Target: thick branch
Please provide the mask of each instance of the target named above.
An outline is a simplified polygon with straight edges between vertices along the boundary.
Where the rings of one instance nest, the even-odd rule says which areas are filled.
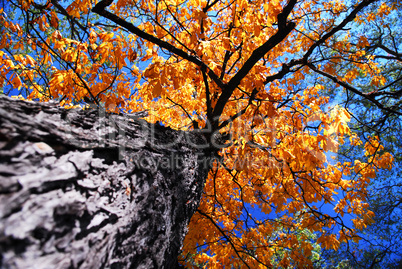
[[[290,0],[288,4],[278,16],[278,31],[272,36],[262,45],[254,51],[250,57],[243,66],[229,82],[225,88],[222,88],[222,93],[219,98],[213,112],[213,118],[217,118],[221,115],[226,104],[233,92],[237,88],[241,81],[249,72],[260,59],[273,48],[285,39],[288,34],[296,27],[295,23],[291,22],[287,23],[286,19],[292,9],[297,2],[297,0]]]
[[[273,75],[266,77],[264,84],[267,84],[271,82],[276,80],[281,79],[287,74],[290,72],[295,72],[289,69],[292,67],[303,63],[303,60],[301,59],[297,60],[293,61],[295,60],[290,61],[290,63],[286,64],[282,64],[282,68],[280,71]]]

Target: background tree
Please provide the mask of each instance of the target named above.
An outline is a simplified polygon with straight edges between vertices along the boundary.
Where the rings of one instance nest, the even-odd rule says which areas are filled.
[[[28,99],[41,100],[57,99],[63,105],[76,105],[86,100],[113,112],[127,113],[147,109],[151,115],[146,119],[177,129],[199,131],[206,140],[199,150],[215,156],[197,213],[192,218],[182,253],[182,262],[188,267],[198,264],[252,268],[278,266],[284,267],[311,264],[309,255],[315,247],[302,231],[318,234],[316,242],[326,249],[338,249],[341,242],[357,238],[355,232],[373,221],[374,213],[368,209],[366,190],[377,169],[391,168],[392,155],[382,150],[377,137],[372,136],[364,146],[365,159],[338,163],[327,160],[328,152],[335,152],[347,137],[353,146],[363,143],[347,126],[351,115],[343,108],[330,106],[329,97],[321,94],[327,79],[360,96],[365,96],[380,109],[391,110],[376,99],[377,95],[364,94],[355,89],[353,83],[361,72],[374,87],[385,87],[387,82],[376,62],[365,54],[365,38],[358,35],[351,36],[347,27],[362,27],[369,22],[364,12],[376,3],[381,7],[375,15],[384,18],[380,23],[386,22],[391,10],[398,8],[396,3],[368,0],[347,2],[307,1],[203,1],[147,1],[103,0],[96,3],[87,0],[38,2],[21,0],[8,2],[20,15],[19,21],[12,21],[2,14],[3,35],[0,42],[1,78],[7,92],[19,89]],[[344,74],[338,72],[337,65],[354,65]],[[350,225],[344,221],[347,214],[352,220]]]
[[[360,236],[365,239],[358,243],[345,244],[340,247],[342,251],[330,252],[328,259],[335,267],[342,259],[354,268],[398,268],[402,254],[400,250],[401,244],[401,183],[400,174],[402,145],[400,141],[401,119],[401,99],[402,93],[401,56],[399,52],[401,48],[400,21],[401,11],[400,6],[385,17],[381,16],[373,18],[371,13],[382,8],[382,3],[378,3],[368,8],[363,16],[369,23],[362,26],[365,34],[361,37],[361,43],[357,42],[356,46],[363,47],[365,55],[372,58],[376,63],[379,73],[386,81],[385,85],[378,87],[365,77],[364,73],[359,73],[357,79],[353,83],[353,89],[342,89],[333,84],[330,79],[326,88],[331,97],[337,95],[337,99],[352,114],[351,129],[359,135],[363,141],[368,141],[370,135],[379,137],[384,147],[383,151],[391,152],[395,158],[394,167],[391,171],[385,170],[378,174],[376,178],[370,183],[368,195],[371,209],[375,214],[375,223],[364,229]],[[352,148],[348,145],[344,145],[338,156],[341,161],[351,161],[356,158],[364,158],[361,150],[363,146]],[[341,64],[336,67],[339,74],[345,74],[353,67]],[[358,34],[361,30],[351,29],[352,33]],[[350,51],[357,50],[351,46]]]

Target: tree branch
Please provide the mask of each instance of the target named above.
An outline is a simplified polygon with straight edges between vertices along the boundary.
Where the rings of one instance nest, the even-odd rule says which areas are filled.
[[[131,23],[104,9],[108,6],[114,1],[112,0],[102,0],[95,5],[92,9],[93,12],[110,20],[134,34],[141,38],[146,40],[180,57],[193,63],[202,68],[205,68],[209,77],[221,88],[225,88],[227,86],[219,78],[208,66],[208,65],[201,61],[198,57],[191,55],[167,42],[160,39],[156,37],[141,30],[137,27]]]
[[[326,34],[312,45],[304,56],[303,59],[307,62],[308,57],[313,53],[314,49],[321,45],[322,44],[329,38],[339,31],[340,31],[350,22],[354,20],[358,12],[362,10],[365,7],[379,0],[363,0],[362,2],[358,4],[354,10],[344,19],[341,23]]]
[[[345,89],[354,93],[372,102],[379,108],[386,111],[394,113],[398,115],[402,115],[402,112],[397,111],[386,107],[375,99],[373,98],[375,97],[369,94],[366,94],[360,91],[352,86],[325,72],[316,68],[313,64],[309,63],[307,66],[315,72],[325,77],[329,78],[329,79],[345,88]]]
[[[293,22],[287,22],[286,20],[291,11],[297,2],[297,0],[290,0],[287,5],[283,10],[278,16],[278,31],[272,36],[262,45],[255,50],[243,66],[229,82],[225,88],[222,88],[222,93],[219,98],[213,112],[213,118],[217,118],[221,115],[226,104],[233,92],[237,87],[241,81],[249,72],[260,59],[273,48],[285,39],[288,34],[295,28],[296,24]]]

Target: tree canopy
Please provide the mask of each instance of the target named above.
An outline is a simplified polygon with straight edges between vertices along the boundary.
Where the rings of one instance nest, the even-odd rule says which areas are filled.
[[[205,145],[200,145],[200,150],[212,153],[215,157],[208,176],[199,208],[193,217],[183,246],[182,263],[189,268],[205,265],[209,268],[313,267],[318,243],[322,248],[337,250],[342,242],[359,239],[357,232],[373,222],[375,215],[369,207],[367,188],[380,169],[391,169],[394,157],[389,153],[378,132],[358,132],[348,125],[356,110],[336,104],[354,96],[359,100],[353,108],[364,103],[378,111],[369,118],[400,116],[402,90],[394,86],[400,83],[400,48],[392,31],[400,3],[396,1],[366,0],[357,1],[203,0],[103,0],[99,1],[79,0],[8,0],[0,13],[0,84],[7,95],[19,93],[26,99],[43,101],[56,100],[66,107],[82,106],[86,103],[92,103],[111,112],[128,113],[147,110],[149,122],[158,122],[174,129],[202,132],[205,136]],[[350,160],[333,158],[342,144],[361,151]],[[386,73],[382,67],[391,62],[398,67]]]

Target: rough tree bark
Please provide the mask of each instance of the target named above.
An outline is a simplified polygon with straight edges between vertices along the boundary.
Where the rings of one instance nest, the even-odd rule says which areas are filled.
[[[99,110],[66,110],[51,103],[27,102],[0,96],[0,268],[178,268],[177,258],[190,219],[198,206],[207,171],[206,159],[196,146],[203,141],[197,134],[176,131],[157,125],[151,125],[142,120],[119,115],[110,115]]]

